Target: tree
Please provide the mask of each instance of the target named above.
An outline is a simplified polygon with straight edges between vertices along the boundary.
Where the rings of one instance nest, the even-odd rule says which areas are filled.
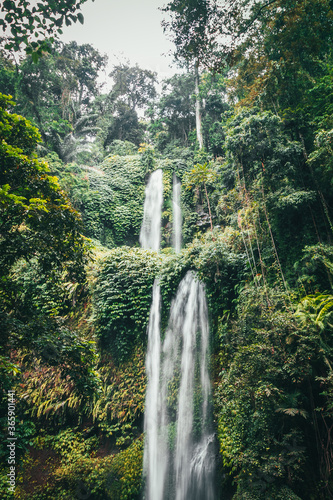
[[[9,56],[5,52],[0,50],[0,88],[4,94],[14,96],[15,92],[15,85],[17,77],[15,65],[11,60]]]
[[[155,85],[157,81],[157,74],[151,71],[143,69],[136,65],[132,67],[127,64],[122,64],[115,66],[109,76],[112,77],[114,83],[111,92],[112,95],[115,100],[124,102],[130,109],[136,111],[145,107],[156,97],[156,90]]]
[[[188,146],[191,132],[195,129],[195,108],[192,96],[194,92],[194,82],[191,74],[186,73],[184,74],[177,74],[162,82],[162,91],[160,99],[158,100],[153,109],[150,110],[152,119],[150,130],[155,134],[155,139],[162,149],[169,142],[179,141],[183,146]]]
[[[98,83],[98,78],[101,72],[105,70],[108,59],[106,55],[100,54],[92,45],[88,44],[79,45],[74,41],[66,44],[56,43],[53,55],[55,59],[57,72],[60,74],[63,84],[63,115],[64,119],[71,110],[75,115],[75,110],[86,111],[95,97],[99,95],[104,84]],[[69,108],[66,114],[66,104]]]
[[[312,148],[313,142],[314,109],[318,107],[318,94],[311,90],[317,87],[316,83],[327,76],[327,83],[331,78],[328,66],[331,43],[333,33],[332,4],[327,0],[315,0],[308,2],[301,0],[294,1],[274,0],[275,1],[245,2],[246,9],[243,2],[232,2],[233,7],[237,10],[237,15],[232,17],[232,9],[221,21],[228,31],[234,30],[235,36],[235,45],[228,49],[230,63],[236,70],[230,86],[236,100],[248,106],[259,105],[276,113],[283,118],[292,138],[304,142],[304,153]],[[330,94],[327,88],[326,95]]]
[[[155,99],[156,93],[155,82],[156,84],[156,73],[138,67],[137,65],[132,67],[127,64],[121,64],[114,67],[110,75],[113,80],[113,85],[109,94],[104,97],[103,101],[99,100],[98,105],[102,105],[102,111],[100,119],[98,123],[102,130],[99,135],[102,139],[104,148],[106,148],[115,140],[130,141],[138,146],[144,140],[144,126],[139,120],[138,111],[146,109],[149,104]]]
[[[207,189],[207,183],[213,184],[216,178],[216,172],[211,168],[207,162],[203,164],[196,164],[193,168],[188,175],[187,182],[187,189],[191,189],[193,185],[198,188],[203,185],[204,190],[206,198],[208,210],[209,212],[209,216],[211,231],[213,231],[213,227],[211,209]]]
[[[23,44],[26,48],[26,52],[31,54],[35,63],[45,50],[50,51],[50,44],[53,40],[53,36],[62,33],[61,28],[65,23],[67,27],[78,20],[82,25],[84,21],[83,14],[79,12],[81,5],[88,0],[41,0],[37,3],[31,5],[30,0],[4,0],[0,9],[4,16],[0,21],[0,25],[4,33],[5,49],[18,51]],[[49,39],[45,39],[45,34]],[[38,42],[35,38],[39,38]]]
[[[71,125],[71,129],[69,133],[65,135],[60,135],[56,129],[52,129],[53,148],[63,162],[68,163],[72,161],[78,160],[79,154],[85,152],[89,152],[90,150],[91,143],[87,142],[87,137],[95,135],[99,128],[95,125],[98,115],[90,113],[77,118]]]
[[[107,150],[114,140],[117,140],[133,142],[137,146],[144,140],[144,126],[139,121],[136,111],[128,107],[126,103],[119,102],[114,105],[113,114],[110,118],[104,143],[104,146]]]
[[[0,94],[0,162],[1,166],[0,175],[0,258],[1,280],[0,291],[4,309],[8,315],[13,307],[13,302],[10,273],[12,266],[21,259],[27,260],[36,259],[43,272],[50,276],[59,269],[67,272],[69,281],[81,280],[84,274],[83,266],[85,258],[84,241],[80,233],[81,229],[80,217],[70,204],[69,200],[59,186],[57,178],[50,176],[47,164],[36,159],[35,148],[40,139],[38,131],[25,118],[7,111],[14,103],[7,97]]]
[[[195,81],[196,109],[196,125],[197,137],[200,149],[203,148],[203,141],[201,119],[201,109],[199,91],[199,69],[201,66],[206,67],[212,67],[217,56],[216,51],[217,47],[216,36],[218,32],[217,15],[217,8],[215,2],[210,2],[207,0],[172,0],[162,11],[170,14],[171,20],[162,22],[165,31],[170,33],[172,41],[176,44],[176,49],[174,55],[176,60],[183,64],[190,66],[194,69]]]
[[[56,151],[65,162],[76,157],[77,149],[85,143],[88,135],[93,135],[97,132],[96,125],[97,114],[92,111],[93,99],[99,95],[101,87],[97,80],[100,72],[105,67],[107,58],[103,56],[88,43],[80,46],[73,42],[66,44],[56,42],[50,53],[39,59],[36,64],[32,64],[31,56],[27,56],[19,66],[16,87],[16,97],[19,103],[18,110],[37,125],[41,133],[46,148]]]
[[[226,72],[223,74],[211,73],[207,71],[202,74],[199,90],[200,90],[200,96],[204,104],[202,123],[203,136],[206,149],[216,156],[221,156],[224,150],[225,130],[226,121],[229,116],[230,105],[227,100],[226,83]]]

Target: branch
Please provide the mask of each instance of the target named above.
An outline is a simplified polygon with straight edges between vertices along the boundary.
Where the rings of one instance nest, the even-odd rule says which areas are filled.
[[[268,7],[272,4],[276,2],[278,0],[271,0],[266,3],[267,4],[262,5],[256,13],[255,15],[249,23],[241,30],[237,36],[239,36],[246,32],[259,17],[262,11]]]

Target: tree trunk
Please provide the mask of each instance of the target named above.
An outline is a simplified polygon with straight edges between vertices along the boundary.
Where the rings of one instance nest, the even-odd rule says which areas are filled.
[[[210,205],[207,191],[206,185],[204,182],[204,188],[206,196],[206,197],[208,208],[210,220],[211,231],[213,231],[213,228],[212,217]]]
[[[201,119],[201,110],[199,92],[199,61],[197,58],[195,61],[195,85],[196,107],[196,127],[197,137],[199,145],[199,149],[203,148],[202,124]]]

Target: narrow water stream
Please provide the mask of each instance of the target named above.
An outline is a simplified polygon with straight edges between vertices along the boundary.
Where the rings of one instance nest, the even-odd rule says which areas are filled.
[[[173,215],[172,213],[173,221],[173,245],[176,253],[180,252],[181,248],[182,240],[182,225],[181,202],[181,183],[174,172],[173,177],[173,197],[172,201]]]
[[[139,238],[140,243],[142,248],[149,249],[156,251],[159,251],[161,238],[161,213],[163,201],[163,197],[162,170],[159,169],[153,172],[151,175],[145,191],[144,212],[143,220]]]

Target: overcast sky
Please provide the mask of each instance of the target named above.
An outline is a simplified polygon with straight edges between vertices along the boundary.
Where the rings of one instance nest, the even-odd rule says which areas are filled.
[[[61,37],[61,41],[68,42],[74,40],[79,44],[88,43],[92,45],[102,53],[106,53],[109,58],[109,69],[120,60],[124,62],[127,58],[133,66],[136,62],[141,68],[150,69],[157,72],[160,79],[169,77],[179,70],[176,66],[170,67],[172,63],[172,57],[169,53],[173,50],[173,44],[168,41],[161,26],[163,14],[158,8],[166,4],[168,0],[94,0],[88,0],[82,7],[82,12],[84,16],[84,24],[82,25],[78,22],[74,25],[63,28],[64,33]]]

